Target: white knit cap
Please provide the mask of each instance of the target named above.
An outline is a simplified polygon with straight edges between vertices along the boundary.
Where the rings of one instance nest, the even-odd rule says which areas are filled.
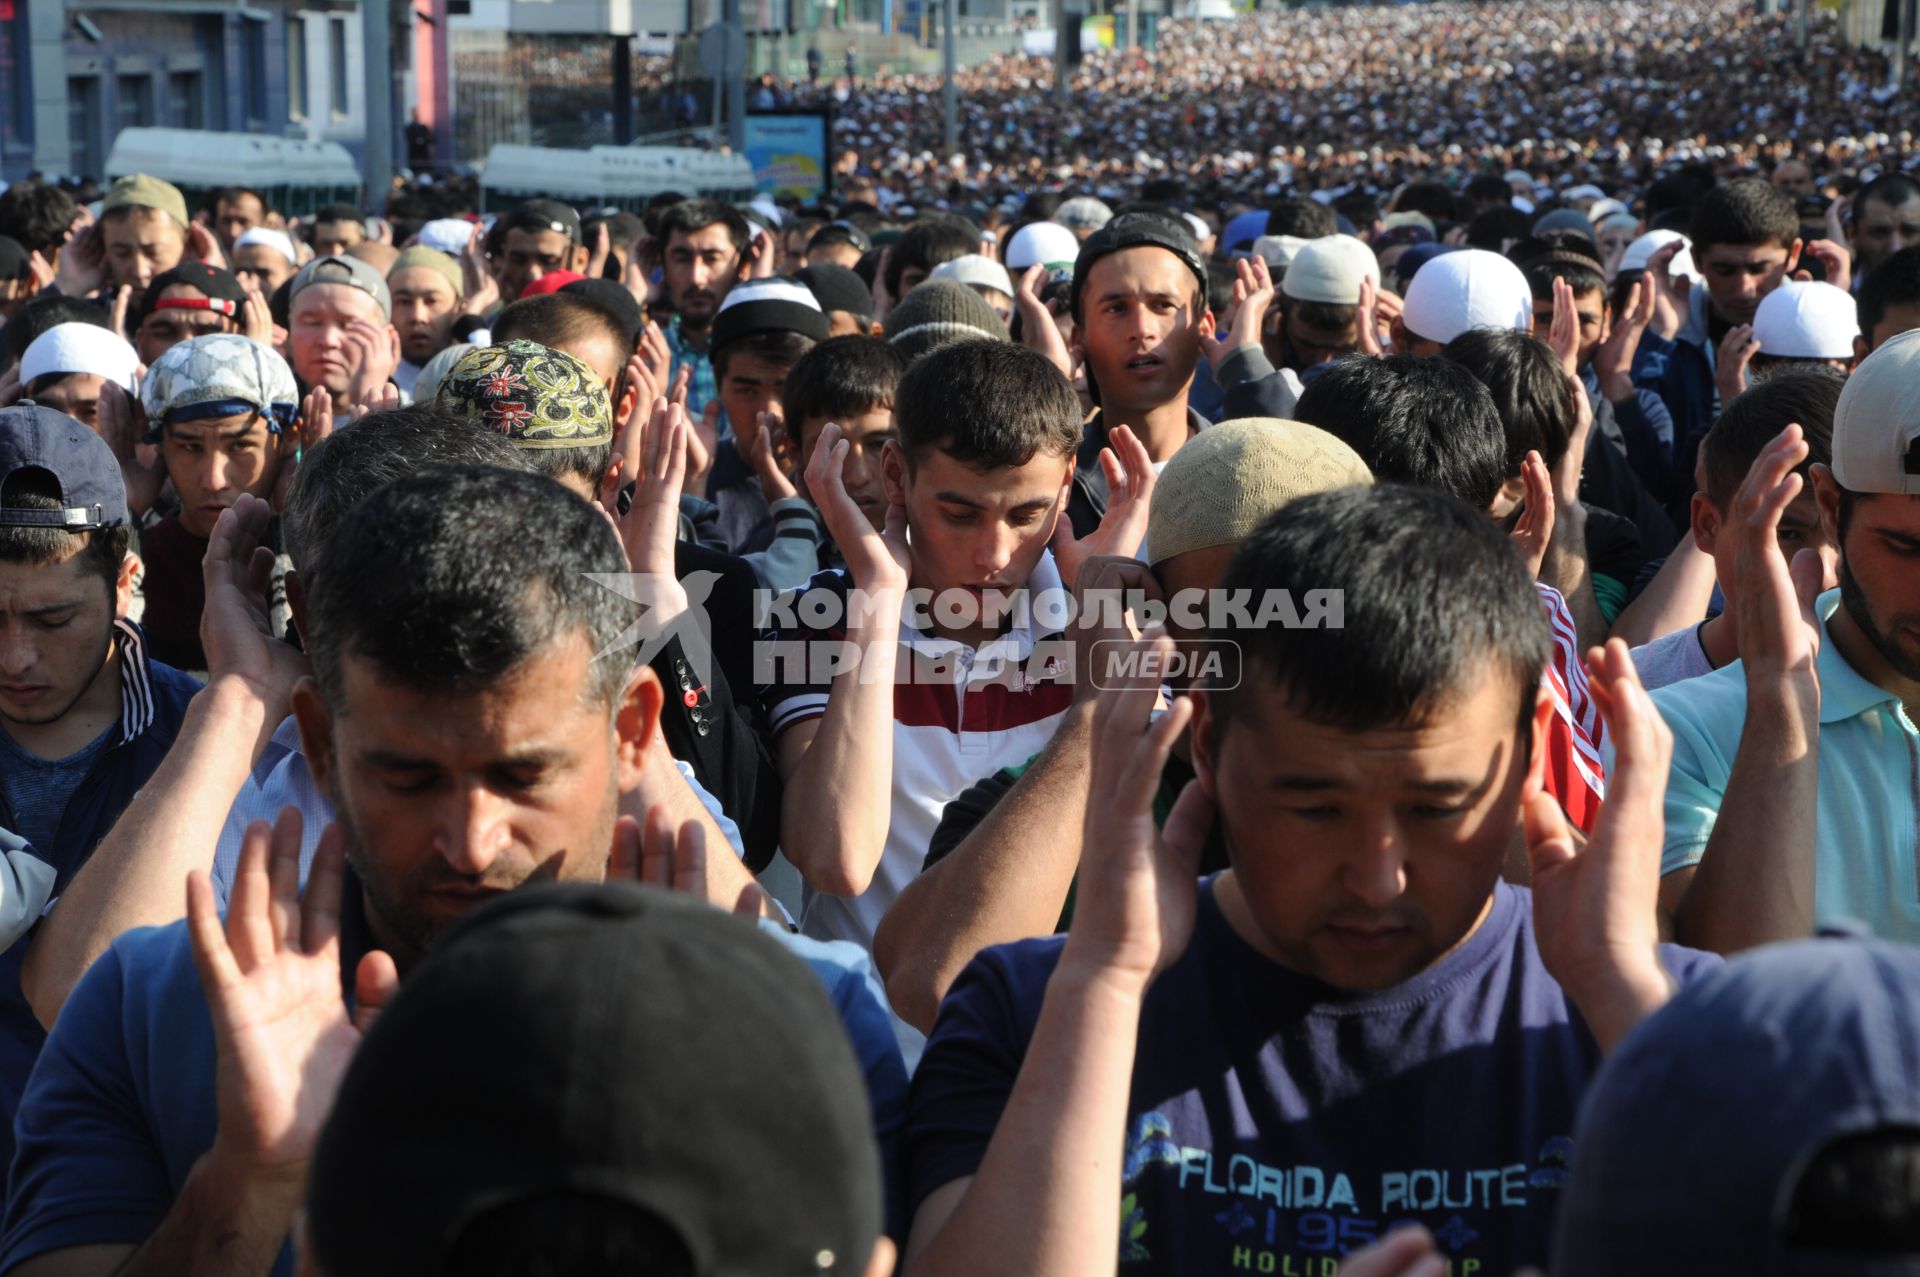
[[[1624,202],[1611,198],[1603,198],[1595,201],[1588,209],[1586,215],[1597,227],[1606,218],[1619,214],[1629,214],[1630,210]]]
[[[1337,234],[1311,240],[1295,254],[1281,282],[1281,291],[1290,298],[1323,303],[1349,305],[1358,304],[1362,280],[1370,278],[1377,288],[1381,281],[1377,257],[1367,244],[1353,236]]]
[[[1014,294],[1014,286],[1006,268],[983,255],[969,254],[941,264],[931,272],[929,278],[949,278],[970,286],[991,288],[1011,298]]]
[[[424,223],[418,234],[419,245],[458,256],[470,241],[475,224],[456,218],[441,218]]]
[[[58,325],[44,332],[28,346],[21,359],[20,382],[24,388],[43,376],[81,374],[99,375],[131,393],[134,389],[136,372],[140,361],[136,350],[121,337],[107,328],[89,323],[71,322]]]
[[[298,257],[291,237],[283,231],[265,227],[254,227],[243,233],[235,242],[235,250],[256,245],[268,247],[280,253],[290,264],[298,265]]]
[[[1829,283],[1790,280],[1783,283],[1761,300],[1752,325],[1763,356],[1798,359],[1849,360],[1854,356],[1854,340],[1860,336],[1857,306],[1851,294]]]
[[[1425,263],[1414,277],[1406,295],[1403,322],[1408,331],[1420,338],[1444,344],[1475,328],[1496,328],[1530,332],[1533,319],[1533,294],[1520,268],[1498,253],[1471,249],[1437,256]]]
[[[1076,261],[1080,250],[1080,242],[1071,230],[1054,222],[1036,222],[1023,227],[1013,236],[1003,255],[1006,268],[1011,272],[1023,271],[1036,264],[1071,266]]]
[[[1849,492],[1920,495],[1920,467],[1913,450],[1920,437],[1920,330],[1910,330],[1889,340],[1864,359],[1847,380],[1836,406],[1832,434],[1832,472],[1839,485]]]

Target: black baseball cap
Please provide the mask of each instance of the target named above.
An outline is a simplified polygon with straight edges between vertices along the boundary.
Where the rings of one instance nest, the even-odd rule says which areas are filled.
[[[487,905],[451,928],[408,979],[358,1047],[317,1144],[309,1180],[308,1233],[323,1270],[360,1277],[412,1277],[449,1271],[445,1258],[491,1212],[558,1197],[613,1203],[665,1225],[712,1277],[863,1273],[882,1230],[882,1182],[866,1086],[839,1015],[814,972],[751,923],[697,901],[629,883],[527,885]]]
[[[1075,266],[1070,298],[1071,310],[1076,319],[1080,316],[1082,292],[1093,265],[1102,258],[1126,249],[1147,246],[1164,249],[1179,258],[1195,276],[1203,290],[1208,286],[1207,268],[1188,227],[1169,216],[1151,212],[1130,212],[1114,217],[1083,241]]]
[[[102,530],[127,524],[129,517],[124,481],[112,450],[93,430],[76,420],[45,406],[28,403],[0,409],[0,487],[20,471],[35,469],[47,472],[59,486],[61,505],[59,510],[25,510],[0,507],[0,526],[57,528],[75,534]]]
[[[211,309],[235,319],[247,297],[246,289],[232,272],[195,260],[186,260],[153,279],[143,294],[133,324],[137,330],[157,308]],[[187,285],[199,290],[208,301],[196,304],[192,299],[160,299],[164,290],[171,285]]]
[[[855,271],[830,263],[823,263],[803,268],[795,273],[795,278],[812,292],[824,312],[845,312],[869,323],[875,316],[875,304],[870,288]]]
[[[536,198],[517,205],[502,216],[496,228],[502,236],[509,230],[552,231],[565,235],[572,244],[584,244],[581,222],[578,212],[569,205],[558,201]]]
[[[816,248],[843,244],[850,245],[863,254],[871,250],[873,246],[871,239],[859,226],[847,221],[832,221],[816,230],[808,241],[806,251],[811,254]]]

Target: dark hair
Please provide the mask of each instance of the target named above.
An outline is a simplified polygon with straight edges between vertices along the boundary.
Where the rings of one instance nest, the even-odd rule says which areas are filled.
[[[1513,192],[1511,186],[1503,177],[1490,173],[1484,173],[1471,178],[1464,189],[1464,196],[1473,204],[1509,205]]]
[[[1505,241],[1525,239],[1531,231],[1532,218],[1510,205],[1504,204],[1486,209],[1476,215],[1467,223],[1466,240],[1469,247],[1501,253],[1505,246]]]
[[[104,580],[111,598],[131,543],[132,532],[129,524],[101,531],[76,533],[60,528],[37,526],[0,526],[0,562],[36,567],[59,563],[79,552],[81,571]],[[0,509],[57,511],[63,508],[59,480],[50,472],[37,466],[16,470],[0,484]]]
[[[691,235],[715,224],[723,225],[736,252],[744,253],[753,239],[751,231],[744,217],[729,205],[711,199],[691,199],[672,204],[660,214],[656,236],[663,252],[669,247],[673,234]]]
[[[1352,447],[1378,478],[1445,492],[1486,513],[1507,476],[1505,431],[1490,393],[1463,367],[1444,359],[1396,355],[1338,361],[1308,385],[1295,406],[1293,418],[1328,431]]]
[[[108,313],[105,308],[87,299],[51,294],[36,297],[24,305],[0,330],[0,348],[5,351],[0,367],[9,367],[18,362],[32,342],[51,328],[67,323],[85,323],[110,329]]]
[[[77,210],[74,200],[60,187],[42,182],[16,184],[0,194],[0,233],[17,241],[30,253],[39,251],[51,262],[52,254],[60,250],[67,242]]]
[[[615,315],[583,295],[558,291],[517,300],[502,309],[491,326],[492,341],[496,346],[517,338],[556,348],[565,342],[587,339],[597,335],[609,338],[623,360],[631,357],[633,350],[632,335]]]
[[[216,192],[210,207],[215,210],[220,203],[238,200],[245,197],[253,197],[260,203],[263,213],[270,210],[272,206],[262,192],[254,188],[237,185],[222,188]]]
[[[1269,208],[1265,234],[1279,236],[1293,236],[1304,239],[1319,238],[1337,233],[1337,221],[1333,210],[1313,199],[1302,196],[1289,196],[1278,201]]]
[[[1028,224],[1050,220],[1064,201],[1064,194],[1057,192],[1034,192],[1026,197],[1015,218],[1012,230],[1016,232]]]
[[[1281,689],[1291,710],[1318,724],[1352,732],[1423,723],[1463,691],[1489,662],[1518,700],[1521,721],[1528,716],[1552,645],[1544,614],[1525,565],[1487,514],[1442,493],[1393,484],[1344,488],[1300,497],[1270,516],[1238,548],[1218,589],[1252,601],[1250,616],[1276,591],[1338,590],[1343,614],[1339,626],[1263,624],[1217,630],[1214,636],[1237,643],[1241,654],[1238,686],[1209,688],[1217,740],[1227,721],[1246,716],[1255,674]]]
[[[977,228],[963,219],[950,215],[928,217],[909,227],[893,245],[886,265],[885,284],[889,295],[897,301],[901,297],[900,282],[905,270],[916,269],[928,272],[945,262],[980,252],[981,239]]]
[[[1790,1248],[1853,1255],[1911,1256],[1920,1253],[1920,1130],[1900,1126],[1878,1128],[1837,1137],[1820,1150],[1801,1173],[1782,1221],[1782,1241]]]
[[[815,418],[841,420],[892,407],[907,363],[888,342],[859,334],[830,339],[809,350],[790,370],[782,391],[783,414],[795,433],[804,421]]]
[[[1576,412],[1569,383],[1558,358],[1542,340],[1513,330],[1484,328],[1466,331],[1443,348],[1442,357],[1463,367],[1488,389],[1505,432],[1507,477],[1519,474],[1529,451],[1538,451],[1549,468],[1559,464],[1569,445]]]
[[[320,207],[311,220],[313,225],[331,222],[351,222],[365,229],[365,217],[361,210],[355,206],[343,203],[335,203]]]
[[[1874,329],[1883,321],[1888,309],[1894,306],[1920,303],[1920,244],[1898,250],[1863,278],[1857,297],[1858,318],[1863,337],[1871,342]]]
[[[713,349],[708,355],[717,381],[724,381],[730,363],[735,353],[746,353],[789,368],[797,364],[816,344],[813,338],[796,332],[780,330],[765,330],[751,333]]]
[[[1071,385],[1052,362],[1032,349],[1001,341],[962,341],[937,348],[913,362],[899,384],[894,403],[895,424],[909,466],[937,449],[959,462],[984,470],[1024,465],[1039,453],[1071,457],[1082,438],[1082,409]]]
[[[1679,212],[1684,219],[1711,187],[1712,181],[1691,170],[1682,170],[1658,179],[1648,187],[1645,197],[1644,219],[1651,230],[1655,220],[1665,214]]]
[[[1702,444],[1707,498],[1722,515],[1731,511],[1732,501],[1755,462],[1770,442],[1790,424],[1800,424],[1809,447],[1808,460],[1795,469],[1805,477],[1811,464],[1831,464],[1831,443],[1834,415],[1846,375],[1824,364],[1794,363],[1765,376],[1727,405],[1709,428]]]
[[[1716,246],[1751,246],[1775,244],[1789,248],[1798,240],[1800,223],[1794,199],[1761,178],[1745,178],[1727,182],[1708,191],[1693,207],[1689,222],[1689,235],[1695,260],[1704,266],[1704,253]]]
[[[1382,217],[1379,201],[1373,196],[1364,192],[1355,192],[1336,199],[1332,205],[1334,212],[1347,218],[1354,228],[1356,235],[1364,234]]]
[[[1857,224],[1861,214],[1869,202],[1877,202],[1892,208],[1920,198],[1920,183],[1901,172],[1885,173],[1863,186],[1854,197],[1848,217]]]
[[[369,415],[336,430],[301,457],[282,519],[282,545],[295,566],[307,581],[350,510],[379,488],[426,468],[488,465],[508,469],[529,469],[529,455],[492,430],[477,429],[470,420],[431,405],[416,405]]]
[[[1393,212],[1422,212],[1436,223],[1456,219],[1456,202],[1453,192],[1442,183],[1431,181],[1417,181],[1406,186],[1393,201]]]
[[[1325,330],[1343,330],[1354,322],[1358,313],[1358,304],[1335,303],[1286,297],[1283,303],[1284,310],[1300,322],[1313,328]]]
[[[1533,258],[1522,263],[1522,271],[1535,301],[1551,300],[1554,280],[1564,280],[1576,297],[1598,292],[1605,298],[1607,286],[1602,270],[1598,265],[1589,265],[1583,260],[1574,260],[1575,255],[1567,252],[1553,252],[1548,255]]]
[[[598,508],[544,476],[495,467],[465,466],[421,471],[382,487],[350,510],[320,554],[318,571],[307,586],[307,645],[315,677],[330,708],[343,710],[340,659],[348,651],[372,666],[381,681],[419,692],[464,694],[493,686],[549,644],[581,630],[594,654],[608,651],[635,618],[632,603],[590,577],[625,573],[627,560],[610,525]],[[631,661],[607,658],[593,662],[589,690],[595,704],[611,708],[627,682]]]
[[[692,1277],[697,1268],[687,1245],[672,1225],[655,1213],[621,1200],[571,1193],[554,1193],[506,1202],[485,1211],[460,1228],[447,1247],[438,1271],[470,1277],[629,1277],[635,1273],[652,1277]]]

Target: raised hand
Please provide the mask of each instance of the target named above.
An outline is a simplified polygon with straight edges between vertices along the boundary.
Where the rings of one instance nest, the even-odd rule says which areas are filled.
[[[1851,256],[1842,243],[1829,239],[1819,239],[1805,244],[1802,251],[1804,257],[1809,257],[1822,263],[1827,281],[1844,291],[1851,291]],[[1796,272],[1796,278],[1808,280],[1813,279],[1810,271]]]
[[[306,395],[297,424],[299,450],[303,455],[310,451],[331,434],[334,426],[334,419],[331,396],[324,387],[316,386]]]
[[[1202,346],[1211,367],[1217,374],[1229,355],[1240,348],[1259,345],[1267,315],[1276,297],[1276,291],[1266,260],[1256,255],[1236,262],[1236,280],[1233,291],[1233,307],[1227,320],[1226,333],[1212,338],[1202,337]]]
[[[1346,1257],[1340,1264],[1337,1277],[1446,1277],[1448,1266],[1430,1233],[1423,1227],[1412,1225],[1395,1228],[1380,1240]]]
[[[798,496],[797,489],[781,465],[780,457],[784,440],[783,421],[774,413],[760,412],[755,415],[755,428],[739,441],[743,456],[759,479],[764,497],[769,503]]]
[[[1568,387],[1575,418],[1570,432],[1568,446],[1553,473],[1555,495],[1558,505],[1564,508],[1578,503],[1581,476],[1594,422],[1593,408],[1584,386],[1577,376],[1568,375]]]
[[[1717,354],[1715,370],[1717,389],[1722,406],[1744,393],[1750,383],[1749,368],[1752,358],[1760,352],[1760,346],[1751,324],[1733,326],[1721,341]]]
[[[1685,240],[1677,240],[1652,253],[1641,281],[1652,290],[1653,312],[1649,327],[1659,337],[1672,341],[1690,318],[1692,282],[1688,276],[1670,270],[1673,260],[1686,246]]]
[[[610,231],[607,223],[601,222],[596,228],[584,277],[591,279],[599,279],[604,277],[605,268],[611,253]]]
[[[890,503],[886,516],[884,532],[875,532],[863,511],[844,489],[843,466],[851,447],[837,424],[829,423],[823,430],[805,472],[806,484],[829,533],[846,562],[856,588],[868,594],[904,591],[908,584],[910,564],[904,507]]]
[[[113,452],[120,465],[130,507],[137,515],[153,507],[166,481],[165,466],[155,446],[143,444],[132,399],[114,382],[102,382],[97,409],[97,431]]]
[[[1150,721],[1160,683],[1147,661],[1166,662],[1174,651],[1172,641],[1160,632],[1133,645],[1131,652],[1142,659],[1128,676],[1107,680],[1094,712],[1092,744],[1092,793],[1102,797],[1088,806],[1073,922],[1060,965],[1095,972],[1130,992],[1139,993],[1183,952],[1195,926],[1199,856],[1217,813],[1198,780],[1187,784],[1161,830],[1154,825],[1153,801],[1169,751],[1192,717],[1192,701],[1180,696],[1157,721]]]
[[[1357,329],[1358,351],[1361,355],[1372,356],[1387,353],[1387,347],[1380,338],[1377,315],[1381,291],[1370,277],[1363,276],[1360,285],[1357,309],[1358,317]]]
[[[205,600],[200,623],[200,636],[208,662],[208,683],[227,678],[239,680],[267,707],[266,723],[277,726],[287,713],[293,687],[311,671],[305,654],[273,636],[269,622],[270,584],[275,555],[263,542],[273,513],[266,501],[243,493],[232,507],[222,512],[211,533],[202,566]]]
[[[1073,374],[1073,357],[1051,314],[1039,295],[1040,282],[1047,270],[1044,265],[1036,263],[1023,273],[1016,287],[1015,303],[1021,319],[1021,339],[1023,344],[1043,355],[1071,381]]]
[[[477,317],[486,316],[500,299],[498,284],[490,268],[485,251],[485,229],[476,223],[460,254],[463,285],[462,292],[461,313]]]
[[[362,317],[349,323],[343,340],[349,349],[350,377],[344,401],[347,405],[362,405],[387,385],[400,362],[401,354],[397,331],[390,325],[377,325]]]
[[[36,295],[56,283],[57,273],[40,252],[36,250],[29,255],[28,264],[31,293]]]
[[[615,519],[632,573],[661,578],[661,585],[675,581],[674,548],[678,538],[680,497],[687,470],[687,440],[691,433],[683,408],[667,399],[656,399],[648,404],[637,403],[616,442],[617,472],[611,468],[600,494],[601,503]],[[617,512],[619,487],[629,479],[636,484],[626,515]]]
[[[1538,580],[1551,540],[1555,514],[1553,488],[1548,469],[1538,451],[1529,451],[1521,469],[1526,491],[1525,502],[1518,520],[1508,534],[1511,542],[1526,563],[1531,576]]]
[[[654,239],[644,234],[634,240],[629,249],[622,281],[623,285],[639,304],[644,307],[648,305],[652,292],[652,271],[657,264],[657,253]]]
[[[275,346],[275,326],[272,319],[268,299],[257,286],[247,285],[246,297],[242,304],[239,318],[243,335],[271,349]]]
[[[632,816],[621,816],[616,823],[606,882],[638,882],[726,907],[725,902],[710,900],[706,875],[707,853],[707,829],[699,820],[687,820],[676,830],[665,808],[657,806],[647,810],[644,830]],[[732,913],[752,921],[763,914],[765,894],[750,878],[732,905]]]
[[[401,406],[401,393],[397,385],[389,381],[375,388],[352,407],[347,416],[346,424],[352,424],[371,414],[395,410]]]
[[[672,353],[663,330],[659,324],[650,320],[643,330],[637,346],[636,357],[642,360],[648,371],[658,394],[666,394],[673,384]]]
[[[213,1152],[261,1183],[302,1186],[317,1137],[362,1035],[398,988],[397,972],[391,956],[375,951],[362,958],[355,976],[356,1008],[350,1013],[342,990],[339,940],[344,848],[339,828],[330,826],[320,839],[304,895],[299,891],[301,822],[297,812],[286,808],[273,828],[256,821],[245,834],[227,919],[221,922],[208,875],[196,869],[187,880],[188,924],[193,952],[215,1032],[217,1127]]]
[[[1150,456],[1129,427],[1120,426],[1109,433],[1110,446],[1101,450],[1100,462],[1109,487],[1108,506],[1097,529],[1084,539],[1076,538],[1065,508],[1061,509],[1050,544],[1063,581],[1076,581],[1081,564],[1092,556],[1135,554],[1145,539],[1152,493],[1156,482]]]
[[[1139,595],[1142,599],[1165,602],[1164,589],[1147,564],[1130,556],[1098,556],[1087,559],[1072,579],[1075,604],[1074,621],[1071,632],[1075,650],[1075,702],[1092,701],[1102,690],[1093,676],[1096,661],[1106,652],[1117,651],[1124,645],[1136,642],[1141,636],[1130,615],[1121,608],[1095,605],[1095,601]]]
[[[1793,683],[1816,712],[1819,704],[1817,661],[1821,633],[1814,602],[1824,583],[1821,559],[1814,549],[1802,549],[1789,564],[1777,541],[1780,518],[1802,489],[1803,479],[1794,469],[1807,459],[1810,449],[1799,424],[1788,425],[1759,455],[1734,498],[1728,532],[1737,537],[1735,618],[1738,649],[1749,679],[1783,679]]]
[[[131,342],[134,335],[127,330],[127,320],[130,308],[131,285],[123,285],[114,290],[113,298],[109,308],[109,325],[112,331]]]
[[[223,270],[227,268],[225,256],[213,231],[204,224],[196,223],[188,228],[186,248],[189,256],[205,264]]]
[[[74,235],[60,255],[55,281],[58,289],[64,296],[89,297],[104,285],[107,277],[104,240],[100,223],[92,222]]]
[[[1553,282],[1553,308],[1547,343],[1559,360],[1568,377],[1578,378],[1579,321],[1571,288],[1564,279],[1556,277]]]
[[[1672,989],[1657,954],[1660,869],[1664,828],[1663,803],[1672,752],[1672,734],[1641,685],[1624,641],[1615,639],[1587,654],[1590,688],[1615,749],[1606,798],[1588,841],[1578,850],[1557,801],[1543,789],[1531,788],[1524,803],[1524,827],[1531,871],[1535,937],[1545,966],[1573,1001],[1604,1049],[1610,1049],[1642,1018],[1663,1003]]]
[[[1641,338],[1654,319],[1657,297],[1655,288],[1648,280],[1634,281],[1619,314],[1615,316],[1609,333],[1596,352],[1593,362],[1601,393],[1611,402],[1620,402],[1634,395],[1631,373],[1633,360]]]

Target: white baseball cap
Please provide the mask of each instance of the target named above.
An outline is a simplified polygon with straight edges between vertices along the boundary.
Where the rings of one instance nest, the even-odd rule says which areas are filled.
[[[1619,267],[1619,271],[1644,271],[1653,255],[1671,243],[1686,239],[1681,233],[1667,229],[1648,231],[1632,242],[1624,253]],[[1683,247],[1673,258],[1669,267],[1669,275],[1684,275],[1696,282],[1704,280],[1691,257],[1690,247]]]
[[[1281,283],[1281,292],[1297,300],[1346,305],[1358,304],[1363,279],[1371,279],[1377,289],[1381,281],[1378,261],[1370,246],[1353,236],[1337,234],[1311,240],[1296,252]]]
[[[1406,294],[1403,320],[1406,330],[1420,338],[1444,344],[1473,329],[1492,328],[1530,332],[1533,320],[1533,294],[1520,268],[1500,254],[1484,250],[1471,249],[1440,255],[1426,262],[1415,276]]]
[[[1910,330],[1889,340],[1864,359],[1843,387],[1835,411],[1832,433],[1832,473],[1841,487],[1852,493],[1920,495],[1920,453],[1914,446],[1920,438],[1920,330]]]
[[[135,380],[140,361],[135,349],[116,333],[104,326],[81,322],[58,324],[39,335],[24,351],[20,363],[20,384],[24,389],[43,376],[84,374],[100,376],[131,393],[135,388]]]
[[[1006,268],[983,255],[969,254],[941,264],[932,271],[929,278],[949,278],[968,286],[992,288],[1011,298],[1014,294],[1014,286]]]
[[[254,227],[243,233],[234,243],[235,250],[256,245],[268,247],[279,253],[292,265],[299,265],[298,256],[292,239],[286,232],[268,227]]]
[[[1831,284],[1805,281],[1785,281],[1760,302],[1752,327],[1762,355],[1781,358],[1831,360],[1850,360],[1854,354],[1854,340],[1860,336],[1857,306],[1851,294]]]
[[[1055,265],[1072,265],[1077,259],[1080,249],[1080,241],[1071,230],[1054,222],[1036,222],[1023,227],[1012,237],[1003,256],[1008,271],[1023,271],[1036,264]]]

